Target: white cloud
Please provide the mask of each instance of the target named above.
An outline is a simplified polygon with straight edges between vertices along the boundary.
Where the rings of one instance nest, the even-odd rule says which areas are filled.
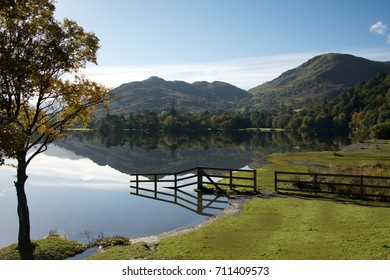
[[[373,32],[380,35],[385,35],[387,28],[387,24],[385,24],[381,21],[376,22],[378,23],[373,24],[370,28],[370,32]]]
[[[319,53],[297,53],[271,56],[253,57],[244,58],[222,61],[186,64],[176,64],[154,65],[140,66],[134,65],[122,66],[93,66],[83,71],[86,77],[108,86],[115,87],[128,82],[145,80],[151,76],[158,76],[167,80],[182,80],[191,83],[197,81],[222,81],[227,82],[244,89],[248,89],[275,78],[285,71],[297,66]]]
[[[378,22],[371,26],[370,28],[370,32],[372,32],[382,36],[385,36],[387,40],[386,40],[389,45],[390,43],[390,36],[387,32],[387,29],[388,25],[380,21],[378,21]]]
[[[181,80],[191,83],[197,81],[224,81],[246,90],[271,80],[288,70],[296,67],[313,57],[328,52],[349,53],[355,55],[378,61],[386,61],[390,55],[390,50],[386,49],[358,50],[331,50],[320,52],[295,53],[265,56],[240,58],[232,60],[199,63],[185,64],[143,65],[95,66],[89,67],[83,71],[86,77],[90,79],[111,87],[116,87],[124,83],[144,80],[152,76],[157,76],[167,80]]]
[[[71,152],[54,145],[49,148],[48,152],[38,155],[36,160],[32,161],[29,167],[29,181],[31,186],[69,187],[80,188],[108,190],[125,190],[128,186],[130,175],[122,173],[108,166],[100,166],[87,158],[82,158]]]

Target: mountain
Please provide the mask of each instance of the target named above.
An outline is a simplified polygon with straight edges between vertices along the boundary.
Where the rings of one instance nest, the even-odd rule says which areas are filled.
[[[176,110],[180,112],[200,112],[206,110],[210,112],[228,111],[240,106],[245,102],[250,100],[252,96],[246,91],[227,83],[217,81],[212,83],[204,82],[187,83],[183,81],[167,81],[158,77],[152,77],[146,80],[128,83],[122,85],[114,89],[115,99],[110,102],[110,114],[127,115],[131,112],[135,113],[139,112],[150,111],[160,112],[166,110],[170,110],[173,103]]]
[[[205,81],[190,83],[182,81],[167,81],[158,77],[151,77],[147,80],[128,83],[122,85],[114,89],[116,98],[110,102],[110,114],[127,115],[131,113],[141,113],[148,110],[155,112],[169,111],[173,104],[177,111],[182,113],[207,111],[212,114],[216,113],[233,111],[247,107],[262,109],[278,109],[282,106],[295,109],[302,108],[307,102],[321,100],[325,97],[332,98],[337,96],[344,91],[361,82],[366,82],[379,72],[390,73],[390,62],[378,62],[347,54],[329,53],[314,57],[296,68],[284,72],[278,78],[246,91],[227,83],[217,81],[210,83]],[[101,109],[97,112],[97,116],[105,114],[105,110]]]
[[[301,65],[293,69],[286,71],[277,78],[249,90],[253,97],[253,102],[255,106],[266,108],[274,108],[282,105],[289,106],[296,109],[304,105],[307,101],[327,97],[331,98],[360,82],[365,82],[380,72],[390,73],[390,62],[377,62],[347,54],[328,53],[330,54],[319,55],[313,58]]]

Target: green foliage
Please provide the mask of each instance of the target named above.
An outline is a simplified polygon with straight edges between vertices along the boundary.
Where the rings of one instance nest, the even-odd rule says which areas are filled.
[[[99,47],[99,40],[93,33],[85,32],[76,22],[66,19],[61,23],[54,18],[54,0],[25,0],[21,1],[10,1],[0,7],[0,82],[0,108],[1,116],[0,123],[4,131],[0,134],[0,152],[9,157],[15,157],[19,154],[29,151],[33,146],[38,146],[35,154],[45,150],[47,145],[56,139],[62,136],[65,129],[77,123],[87,123],[92,114],[92,109],[105,100],[107,89],[80,76],[75,76],[73,81],[63,80],[62,76],[67,73],[75,73],[86,66],[88,62],[96,63],[96,53]]]
[[[371,130],[371,137],[375,139],[390,139],[390,120],[388,120],[388,121],[374,125]]]
[[[390,95],[388,94],[390,87],[390,76],[383,73],[379,73],[365,83],[360,83],[339,95],[338,97],[331,100],[325,99],[321,102],[314,102],[300,110],[295,111],[291,110],[276,115],[273,119],[273,126],[283,128],[294,130],[325,134],[330,132],[337,133],[345,133],[351,130],[360,132],[367,131],[374,126],[376,133],[386,133],[387,124],[380,125],[390,119]]]
[[[159,114],[153,112],[147,111],[142,114],[135,115],[131,114],[126,118],[122,116],[108,114],[103,118],[98,119],[91,124],[90,127],[102,131],[112,131],[119,132],[125,129],[130,130],[158,132],[160,130],[175,133],[179,133],[185,131],[205,131],[212,130],[235,131],[251,127],[252,123],[248,117],[242,114],[223,114],[211,116],[205,112],[198,114],[187,113],[183,114],[171,110],[170,112],[163,112]]]

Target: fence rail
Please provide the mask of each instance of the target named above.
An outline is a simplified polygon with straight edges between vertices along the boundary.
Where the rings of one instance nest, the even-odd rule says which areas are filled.
[[[363,198],[375,198],[390,199],[390,177],[380,176],[355,175],[345,174],[326,174],[299,172],[287,172],[275,171],[275,191],[298,192],[320,194],[318,193],[327,194],[348,195]]]
[[[213,216],[206,210],[222,210],[221,204],[226,204],[228,200],[224,200],[219,196],[211,197],[202,193],[205,185],[210,185],[218,189],[222,186],[229,186],[230,190],[236,187],[243,187],[256,189],[256,170],[231,169],[203,167],[199,167],[172,173],[154,173],[132,174],[136,178],[130,181],[132,190],[131,194],[143,197],[176,204],[182,207],[202,215],[209,216]],[[198,191],[195,195],[187,192],[182,189],[192,186]]]
[[[218,189],[222,186],[228,186],[231,190],[236,187],[240,187],[257,189],[256,180],[257,182],[256,170],[233,169],[229,168],[196,167],[194,168],[172,173],[154,173],[132,174],[135,176],[135,180],[130,180],[136,184],[137,188],[141,183],[147,183],[154,182],[155,186],[157,187],[159,183],[173,183],[172,188],[180,188],[196,184],[191,179],[196,178],[196,183],[198,190],[202,190],[206,184],[211,185]],[[150,179],[141,179],[141,177],[152,178]],[[188,181],[183,184],[179,184],[183,181]],[[229,179],[227,182],[221,179]],[[237,175],[238,171],[240,175]]]

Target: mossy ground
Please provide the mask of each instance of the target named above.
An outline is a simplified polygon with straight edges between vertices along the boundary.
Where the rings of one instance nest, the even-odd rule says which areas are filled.
[[[48,236],[42,239],[32,241],[35,246],[34,254],[34,258],[38,260],[61,260],[75,255],[83,252],[87,247],[73,240],[69,240],[62,236],[57,234],[49,234]],[[13,244],[4,248],[0,249],[0,260],[19,260],[20,258],[17,246],[16,244]]]

